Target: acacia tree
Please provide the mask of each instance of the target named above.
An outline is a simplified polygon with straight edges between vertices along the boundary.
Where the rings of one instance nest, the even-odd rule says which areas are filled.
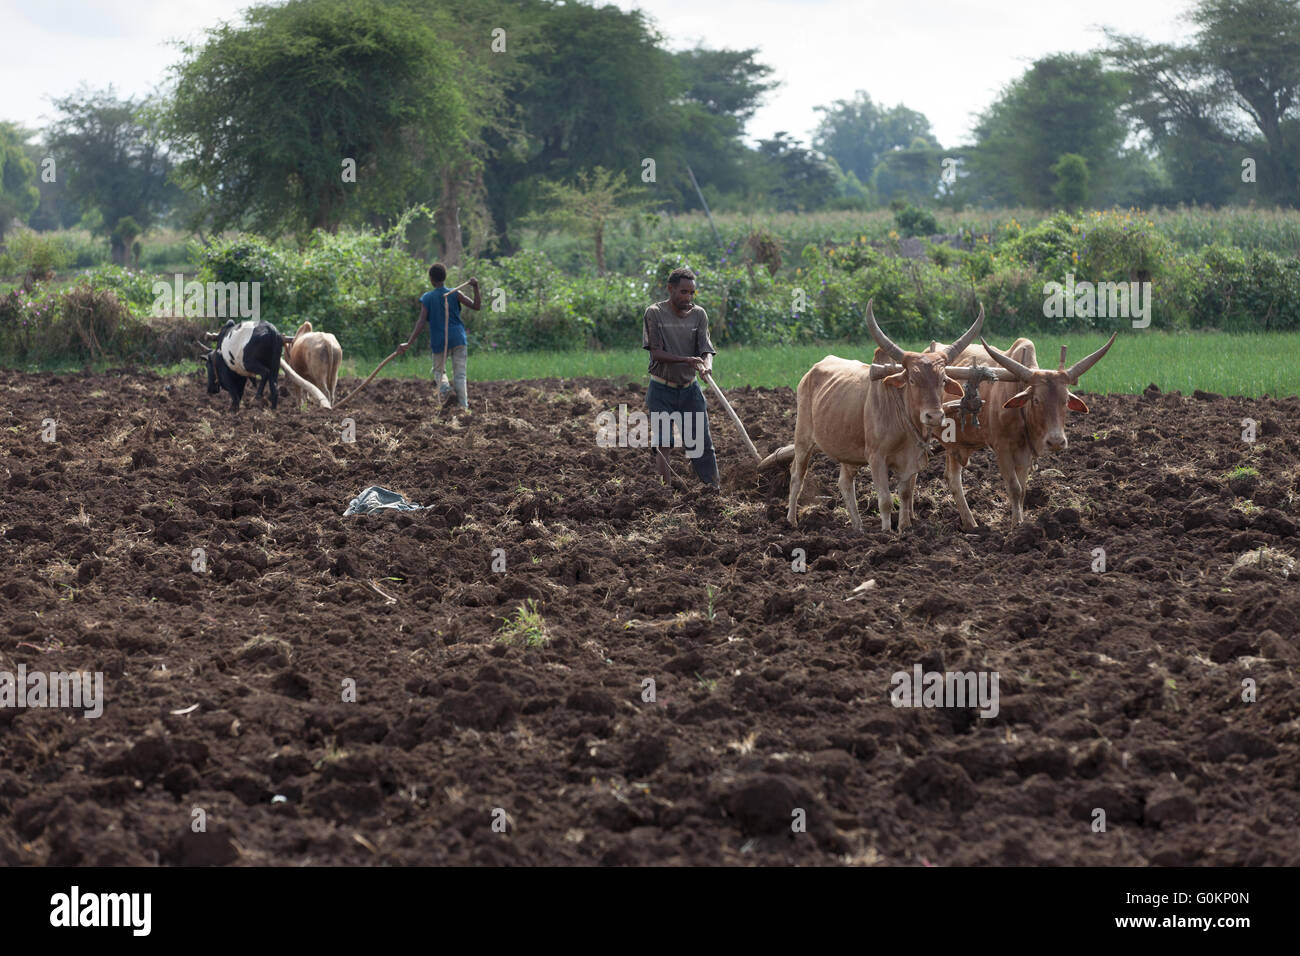
[[[137,235],[151,227],[167,204],[175,200],[178,191],[168,178],[173,165],[160,129],[157,101],[149,99],[118,99],[111,87],[99,93],[81,92],[53,102],[60,115],[47,131],[47,148],[56,162],[57,177],[66,183],[65,196],[83,212],[94,210],[100,214],[96,232],[109,235],[113,262],[124,264],[130,261],[130,244],[123,237],[132,231]],[[118,228],[128,219],[127,229]]]
[[[543,180],[567,180],[580,171],[596,168],[639,172],[644,158],[655,158],[660,181],[680,138],[681,111],[674,101],[681,95],[681,77],[674,69],[672,55],[658,46],[662,38],[640,10],[623,11],[611,4],[598,7],[576,2],[559,6],[532,0],[521,5],[533,13],[534,46],[521,54],[523,69],[505,92],[517,112],[517,133],[490,135],[491,153],[484,172],[490,207],[503,252],[515,248],[508,229],[539,202]]]
[[[434,228],[441,247],[439,258],[449,266],[460,262],[467,239],[471,255],[479,255],[496,233],[489,209],[485,169],[501,144],[517,142],[523,136],[518,105],[510,99],[509,91],[528,71],[527,59],[544,45],[536,25],[546,7],[534,0],[460,0],[451,8],[442,0],[404,0],[419,17],[448,25],[438,32],[454,49],[454,77],[464,105],[459,145],[421,167],[418,178],[408,188],[407,203],[425,202],[435,207]]]
[[[597,166],[594,170],[580,172],[573,183],[542,181],[539,200],[543,208],[526,219],[530,223],[554,228],[588,237],[593,241],[597,272],[602,275],[606,273],[604,243],[606,226],[642,211],[648,204],[644,190],[627,182],[626,177]]]
[[[748,149],[742,139],[747,121],[752,117],[764,95],[779,84],[769,79],[774,69],[756,60],[758,50],[711,49],[698,47],[673,53],[673,64],[684,88],[679,101],[673,100],[677,116],[673,124],[677,131],[668,162],[659,162],[666,199],[677,202],[684,209],[701,208],[686,168],[692,169],[702,189],[715,193],[741,193],[751,186],[746,174],[752,166],[747,161]]]
[[[411,186],[430,165],[440,168],[453,161],[465,141],[466,113],[452,46],[439,35],[451,22],[431,8],[416,12],[411,5],[363,0],[290,0],[289,4],[249,8],[242,26],[222,25],[209,31],[203,45],[183,45],[185,60],[174,69],[175,89],[166,124],[182,156],[178,171],[185,185],[205,190],[213,226],[247,225],[273,235],[290,230],[302,235],[315,228],[335,231],[345,221],[362,221],[369,212],[389,213],[401,207]],[[347,181],[347,160],[355,164],[355,181]]]
[[[1190,45],[1149,44],[1139,38],[1108,31],[1111,47],[1105,52],[1122,73],[1130,91],[1125,106],[1128,117],[1147,133],[1157,148],[1177,161],[1170,167],[1185,188],[1215,195],[1198,197],[1219,201],[1231,194],[1232,182],[1226,174],[1233,165],[1239,174],[1241,159],[1260,157],[1259,186],[1271,200],[1294,205],[1300,202],[1300,11],[1296,0],[1199,0],[1189,16],[1199,29]]]
[[[760,177],[764,183],[769,199],[778,210],[804,210],[820,208],[836,193],[836,171],[821,152],[807,148],[784,131],[778,131],[769,139],[760,140],[755,155]]]

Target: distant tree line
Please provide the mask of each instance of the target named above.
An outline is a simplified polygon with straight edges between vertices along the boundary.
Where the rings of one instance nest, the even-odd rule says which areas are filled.
[[[801,210],[912,205],[1064,208],[1167,205],[1300,204],[1300,0],[1194,0],[1188,11],[1197,31],[1186,45],[1153,44],[1112,30],[1097,52],[1047,55],[1030,66],[976,119],[970,143],[943,147],[920,111],[877,103],[864,90],[820,108],[809,145],[784,132],[748,145],[745,126],[775,83],[755,50],[697,48],[673,53],[643,12],[553,0],[294,0],[249,8],[240,22],[219,25],[182,51],[165,90],[145,100],[85,89],[56,102],[57,119],[39,132],[0,122],[0,244],[15,221],[42,230],[81,225],[110,240],[114,261],[130,263],[135,237],[164,222],[205,236],[234,228],[301,238],[346,226],[387,227],[420,203],[433,214],[407,238],[454,262],[464,253],[501,255],[517,252],[524,226],[564,228],[591,236],[599,260],[605,222],[647,211],[681,212],[701,208],[698,188],[713,208]]]

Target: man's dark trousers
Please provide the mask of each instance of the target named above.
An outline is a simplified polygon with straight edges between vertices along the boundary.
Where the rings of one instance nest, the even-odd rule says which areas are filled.
[[[704,396],[697,383],[693,382],[684,388],[674,388],[652,380],[649,384],[646,400],[650,412],[680,412],[683,417],[698,413],[692,443],[699,442],[701,426],[703,433],[703,453],[697,457],[689,459],[698,478],[708,484],[718,484],[718,472],[715,454],[708,425],[707,408]],[[665,421],[660,424],[659,435],[652,435],[652,442],[663,448],[672,448],[673,442],[670,425]],[[651,454],[656,455],[657,451],[652,447]]]

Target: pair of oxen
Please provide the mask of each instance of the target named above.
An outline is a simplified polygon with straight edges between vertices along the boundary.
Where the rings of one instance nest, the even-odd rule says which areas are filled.
[[[1101,348],[1067,368],[1062,346],[1058,369],[1039,368],[1034,343],[1022,336],[1006,354],[987,344],[971,345],[983,326],[983,305],[974,324],[955,342],[947,347],[934,342],[923,352],[904,351],[881,331],[868,301],[866,324],[878,346],[871,365],[830,355],[813,366],[798,383],[795,441],[762,460],[760,470],[789,462],[791,469],[788,522],[797,526],[799,497],[812,453],[818,448],[840,464],[839,487],[855,531],[863,528],[857,507],[855,475],[864,465],[870,468],[884,531],[891,530],[892,503],[889,490],[889,471],[899,475],[900,531],[912,523],[916,477],[928,459],[930,441],[939,440],[945,452],[945,475],[965,529],[976,529],[962,486],[962,471],[975,451],[988,446],[994,453],[1007,490],[1012,526],[1021,522],[1029,472],[1035,461],[1046,452],[1064,450],[1068,444],[1064,428],[1067,411],[1088,412],[1087,405],[1069,390],[1111,348],[1115,335]],[[944,403],[944,393],[962,398]]]

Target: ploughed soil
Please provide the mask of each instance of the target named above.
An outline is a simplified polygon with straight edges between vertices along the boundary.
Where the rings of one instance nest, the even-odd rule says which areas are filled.
[[[1300,400],[1245,400],[1206,395],[1087,396],[1091,413],[1069,416],[1069,449],[1041,460],[1031,479],[1026,524],[1011,530],[992,455],[977,453],[965,481],[981,531],[962,534],[935,453],[918,489],[918,525],[901,534],[881,532],[865,471],[858,485],[866,532],[852,533],[827,458],[797,531],[784,526],[786,474],[758,475],[722,410],[708,399],[725,480],[722,494],[700,494],[679,450],[673,463],[690,487],[664,487],[650,475],[647,451],[596,445],[596,415],[621,403],[643,408],[643,386],[592,380],[471,384],[472,415],[441,415],[429,382],[377,381],[341,412],[282,404],[278,411],[207,395],[198,376],[167,379],[127,370],[112,375],[0,375],[0,672],[103,672],[103,716],[62,708],[0,708],[0,864],[558,864],[1211,865],[1300,864],[1300,588],[1285,556],[1300,552]],[[997,672],[998,714],[984,718],[976,707],[893,707],[891,674],[922,672]],[[735,389],[729,397],[764,453],[791,439],[792,392]],[[342,518],[347,502],[372,483],[401,492],[428,510]],[[355,419],[355,443],[342,442],[343,416]],[[1242,441],[1244,417],[1257,421],[1257,441]],[[41,440],[45,418],[55,419],[55,442]]]

